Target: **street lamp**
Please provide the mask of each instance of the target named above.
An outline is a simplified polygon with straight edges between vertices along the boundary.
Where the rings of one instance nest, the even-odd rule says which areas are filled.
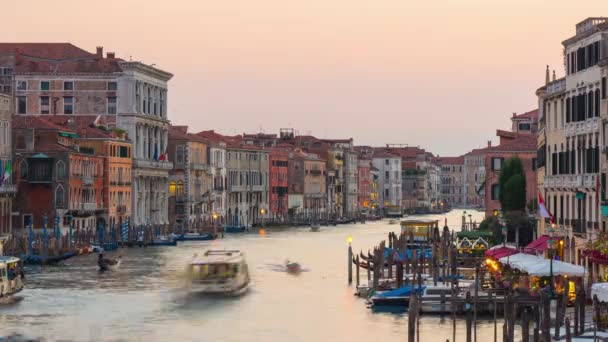
[[[261,226],[263,230],[264,222],[264,216],[265,212],[266,212],[264,208],[262,208],[260,209],[261,219]]]
[[[554,288],[553,267],[553,263],[555,248],[555,242],[553,238],[555,230],[555,223],[551,223],[551,227],[549,230],[550,234],[550,238],[548,242],[549,251],[550,263],[550,295],[552,299],[554,295]]]

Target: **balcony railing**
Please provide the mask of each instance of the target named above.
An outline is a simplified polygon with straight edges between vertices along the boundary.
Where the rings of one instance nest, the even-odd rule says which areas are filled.
[[[94,179],[93,181],[93,177],[88,176],[83,176],[82,179],[83,186],[84,185],[90,186],[93,185]]]
[[[584,121],[581,121],[566,123],[565,128],[566,136],[571,136],[587,134],[599,132],[600,126],[600,117],[593,117],[595,118],[590,118]]]
[[[575,219],[573,219],[572,222],[572,230],[574,234],[585,234],[586,232],[586,221],[582,221]]]
[[[173,163],[166,161],[159,161],[143,159],[134,158],[133,161],[134,167],[139,168],[154,168],[166,170],[171,170],[173,167]]]
[[[2,184],[4,185],[0,185],[0,194],[11,194],[16,193],[17,190],[17,186],[13,184]]]
[[[208,164],[196,163],[191,163],[190,166],[192,170],[202,171],[206,171],[210,170],[210,169]]]
[[[97,210],[97,204],[95,203],[82,203],[81,205],[81,209],[85,211],[93,211]]]
[[[119,214],[125,214],[126,212],[126,205],[118,205],[116,208],[116,212]]]

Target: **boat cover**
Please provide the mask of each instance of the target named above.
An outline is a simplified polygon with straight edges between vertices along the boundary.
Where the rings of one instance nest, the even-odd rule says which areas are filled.
[[[411,289],[412,289],[411,285],[407,285],[390,291],[382,292],[378,294],[376,294],[376,297],[406,297],[411,295]],[[415,285],[415,294],[419,294],[419,287]],[[421,290],[423,290],[427,287],[426,286],[422,286]]]
[[[608,302],[608,283],[597,283],[592,285],[591,290],[591,297],[593,298],[594,294],[598,299],[600,302]]]

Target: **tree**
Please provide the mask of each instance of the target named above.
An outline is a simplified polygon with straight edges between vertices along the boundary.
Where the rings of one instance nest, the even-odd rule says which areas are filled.
[[[519,157],[515,156],[506,161],[499,175],[499,199],[503,212],[514,211],[525,211],[526,205],[526,181],[525,174],[521,160]]]

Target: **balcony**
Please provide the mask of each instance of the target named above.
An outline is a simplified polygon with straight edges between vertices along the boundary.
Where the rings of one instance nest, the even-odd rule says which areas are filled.
[[[550,95],[558,93],[564,92],[566,88],[566,82],[565,78],[562,78],[555,81],[551,82],[547,85],[547,89],[546,91],[547,95]]]
[[[600,128],[600,117],[593,117],[595,118],[590,118],[584,121],[572,122],[565,124],[565,130],[566,136],[570,137],[574,136],[599,132]]]
[[[12,194],[16,193],[17,190],[17,186],[13,184],[3,184],[5,185],[0,185],[0,194]]]
[[[116,208],[117,215],[118,214],[125,214],[126,212],[126,205],[118,205]]]
[[[135,158],[133,160],[133,166],[136,168],[153,168],[165,170],[169,170],[173,169],[173,163],[166,161],[156,161],[152,159],[151,160]]]
[[[97,204],[95,203],[82,203],[81,206],[81,210],[86,211],[96,211],[97,209]]]
[[[92,186],[94,182],[93,177],[85,176],[83,176],[82,179],[82,184],[86,186]]]
[[[585,234],[586,232],[586,221],[583,220],[582,222],[576,219],[572,219],[574,220],[571,220],[572,224],[572,230],[574,234],[578,235]]]
[[[583,186],[587,188],[594,188],[594,189],[598,187],[597,180],[597,175],[595,174],[584,174],[586,175],[582,175],[583,179]]]
[[[208,164],[196,163],[191,163],[190,166],[191,170],[200,171],[211,171],[209,166]]]
[[[583,175],[551,175],[545,177],[544,182],[544,188],[552,188],[556,189],[571,188],[579,188],[583,186]]]

